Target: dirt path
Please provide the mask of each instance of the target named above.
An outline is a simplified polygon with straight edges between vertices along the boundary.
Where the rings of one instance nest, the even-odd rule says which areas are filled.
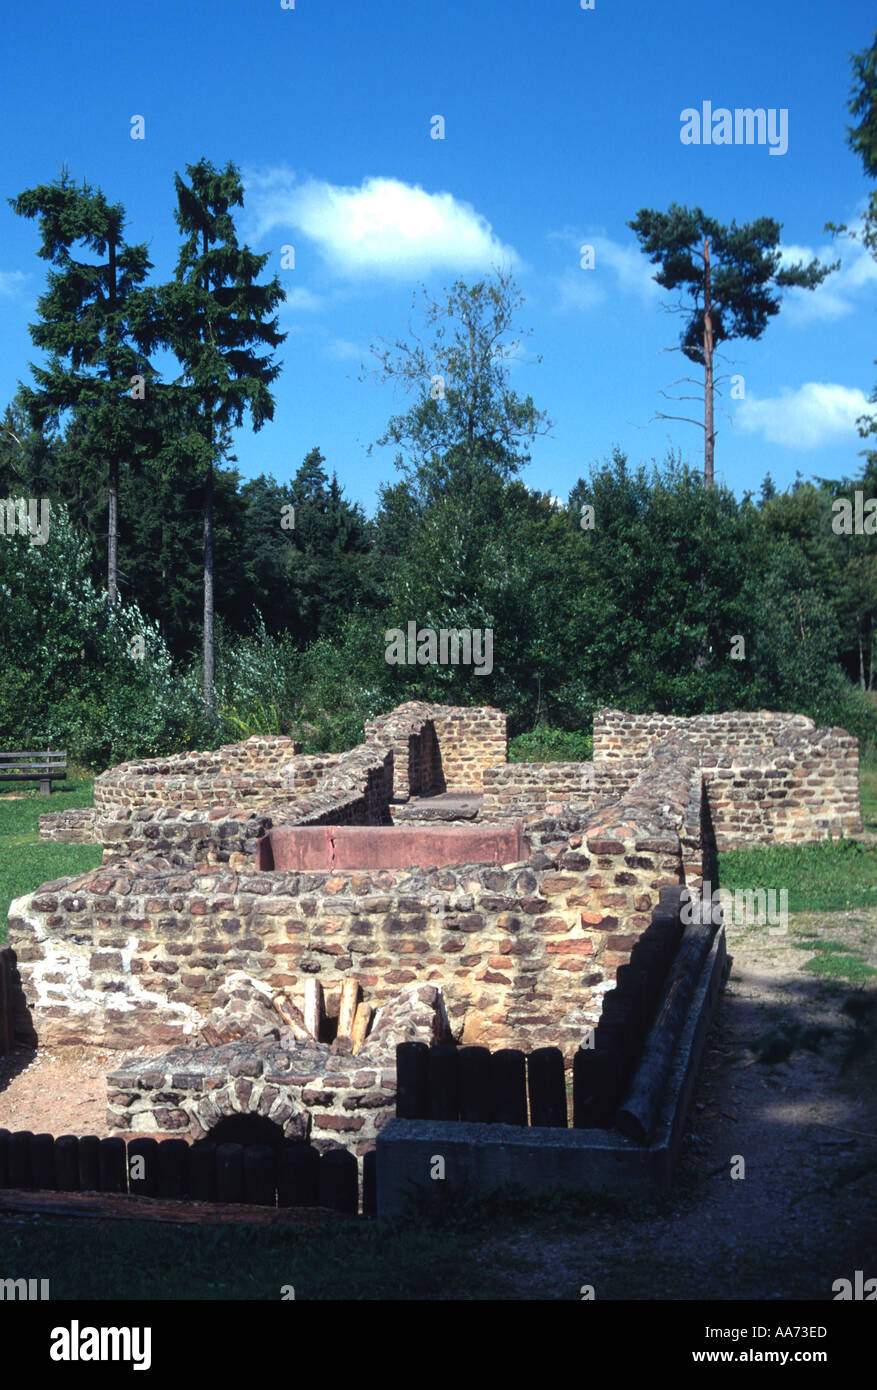
[[[665,1209],[645,1218],[594,1214],[587,1228],[571,1235],[530,1228],[484,1243],[478,1258],[504,1270],[511,1298],[578,1299],[582,1285],[592,1284],[596,1299],[832,1299],[831,1283],[862,1268],[877,1276],[877,1048],[844,1069],[844,1056],[854,1032],[853,1020],[841,1007],[854,992],[848,984],[823,981],[802,968],[812,956],[792,944],[812,935],[854,947],[877,967],[877,912],[794,917],[786,937],[770,937],[764,929],[730,928],[728,935],[733,966],[697,1083],[677,1186]],[[773,1031],[790,1024],[827,1031],[780,1062],[756,1062],[747,1046]],[[731,1179],[733,1156],[745,1159],[745,1177]]]

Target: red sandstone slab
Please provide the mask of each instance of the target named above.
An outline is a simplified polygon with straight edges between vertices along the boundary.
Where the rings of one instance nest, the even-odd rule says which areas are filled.
[[[274,828],[258,842],[257,867],[264,870],[338,871],[356,869],[402,868],[477,863],[518,863],[530,855],[529,843],[522,834],[523,822],[518,820],[510,824],[485,827],[458,827],[436,826],[407,827],[331,826]]]

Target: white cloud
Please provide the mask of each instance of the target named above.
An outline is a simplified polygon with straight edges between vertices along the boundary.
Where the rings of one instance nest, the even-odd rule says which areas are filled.
[[[279,307],[278,312],[282,314],[296,311],[315,311],[323,307],[324,301],[320,296],[315,294],[303,287],[285,289],[285,300]]]
[[[653,277],[657,268],[641,253],[636,245],[623,243],[601,234],[575,234],[567,230],[560,233],[549,233],[549,240],[561,242],[566,248],[571,264],[555,281],[561,309],[588,309],[620,294],[634,296],[646,303],[656,301],[660,291]],[[593,248],[593,268],[581,268],[582,250],[585,245]]]
[[[877,287],[877,262],[858,240],[845,237],[816,248],[801,245],[789,244],[780,247],[781,262],[785,267],[794,262],[803,262],[806,266],[815,256],[825,265],[841,260],[840,268],[827,276],[820,286],[811,291],[793,287],[783,292],[783,318],[793,323],[832,321],[846,316],[861,307],[861,291],[865,286]],[[861,221],[851,224],[851,229],[861,233]]]
[[[255,220],[254,236],[261,239],[278,227],[293,229],[315,243],[325,261],[336,271],[354,277],[375,276],[404,279],[438,270],[487,271],[499,263],[513,269],[521,265],[515,251],[498,240],[489,223],[473,207],[447,192],[430,193],[418,186],[383,177],[367,177],[360,186],[340,186],[312,178],[299,183],[287,168],[247,176],[249,213]]]
[[[0,295],[11,297],[16,293],[19,287],[23,284],[27,277],[23,272],[17,271],[0,271]]]
[[[735,423],[743,432],[761,434],[767,441],[794,449],[812,449],[857,434],[856,421],[859,416],[874,412],[862,390],[833,383],[807,382],[796,390],[786,389],[779,396],[760,399],[751,396],[740,402],[735,415]]]
[[[327,348],[328,355],[335,360],[342,361],[348,360],[365,361],[368,355],[368,350],[360,347],[354,342],[341,338],[334,338]]]

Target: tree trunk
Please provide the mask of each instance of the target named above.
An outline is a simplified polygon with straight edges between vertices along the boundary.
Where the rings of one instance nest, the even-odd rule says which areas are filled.
[[[704,239],[704,316],[705,422],[704,484],[708,489],[714,485],[714,435],[713,330],[711,316],[711,280],[709,239]]]
[[[119,466],[118,458],[114,457],[109,462],[108,493],[108,595],[110,604],[115,605],[118,601],[118,512]]]
[[[111,605],[118,603],[118,506],[119,484],[119,458],[115,455],[110,459],[108,483],[108,597]],[[109,300],[111,309],[115,308],[117,291],[116,282],[116,241],[111,237],[108,244],[109,267]],[[115,341],[113,341],[110,357],[111,378],[115,381],[116,365]]]
[[[204,516],[204,622],[203,645],[203,673],[205,709],[208,716],[213,715],[215,700],[214,680],[215,676],[214,597],[213,513],[213,464],[211,459],[205,493]]]

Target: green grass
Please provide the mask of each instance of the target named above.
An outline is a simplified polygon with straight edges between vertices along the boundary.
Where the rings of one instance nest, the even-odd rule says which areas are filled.
[[[50,1280],[52,1299],[280,1300],[283,1286],[293,1285],[296,1300],[385,1300],[509,1298],[509,1281],[497,1256],[482,1265],[471,1256],[484,1239],[516,1233],[524,1224],[535,1233],[586,1230],[597,1216],[623,1224],[665,1216],[691,1203],[697,1185],[682,1177],[673,1192],[646,1199],[580,1190],[552,1189],[536,1194],[511,1185],[490,1194],[439,1193],[410,1206],[404,1215],[378,1225],[373,1220],[341,1221],[299,1229],[234,1224],[178,1227],[150,1222],[102,1222],[40,1217],[0,1224],[0,1267],[9,1278],[19,1271]]]
[[[838,911],[877,907],[877,846],[843,839],[799,846],[768,846],[719,854],[719,880],[722,887],[730,890],[764,888],[788,891],[788,912]]]
[[[0,1265],[4,1273],[37,1270],[50,1281],[52,1299],[278,1300],[284,1286],[293,1286],[296,1300],[399,1300],[500,1297],[508,1290],[496,1269],[480,1269],[469,1257],[474,1238],[408,1218],[379,1228],[373,1220],[339,1221],[302,1229],[224,1224],[181,1228],[150,1222],[77,1222],[42,1218],[37,1222],[0,1225]]]
[[[0,925],[0,946],[6,941],[8,908],[12,900],[34,890],[43,882],[83,872],[100,864],[102,856],[101,846],[43,842],[39,840],[39,815],[43,813],[91,805],[93,800],[93,775],[84,770],[70,766],[68,780],[49,796],[40,795],[37,783],[0,784]]]

